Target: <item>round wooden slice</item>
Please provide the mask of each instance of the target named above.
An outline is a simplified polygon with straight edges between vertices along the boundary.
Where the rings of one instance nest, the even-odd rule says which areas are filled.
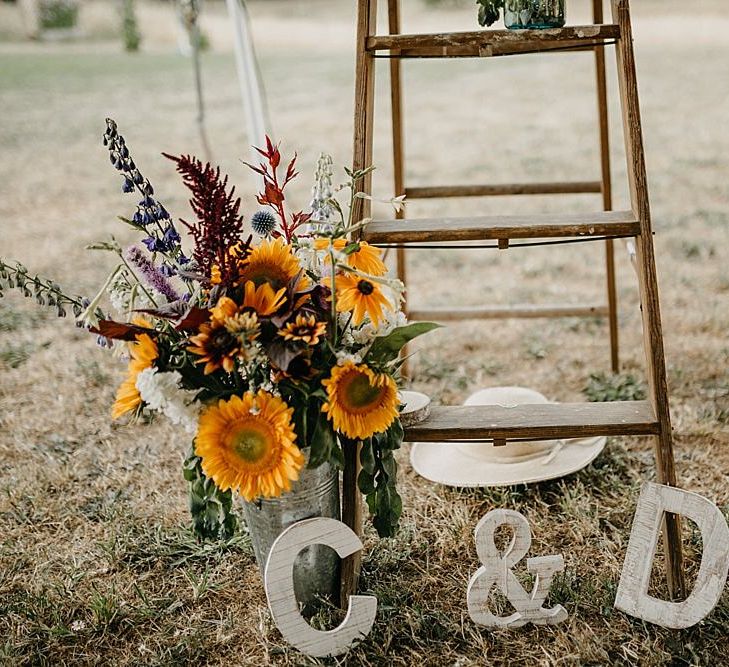
[[[402,391],[399,393],[401,402],[404,406],[400,414],[400,419],[403,427],[408,427],[423,421],[429,417],[431,401],[429,397],[423,393],[411,391]]]

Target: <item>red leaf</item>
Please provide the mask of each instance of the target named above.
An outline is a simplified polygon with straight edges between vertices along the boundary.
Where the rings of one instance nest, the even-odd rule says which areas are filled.
[[[156,330],[131,324],[118,322],[109,320],[100,320],[98,328],[94,327],[89,328],[91,332],[103,336],[107,338],[128,341],[134,341],[137,335],[145,333],[155,336],[159,334]]]
[[[265,197],[269,203],[277,206],[281,204],[284,200],[284,196],[282,191],[271,184],[266,182],[265,189]]]
[[[178,331],[185,331],[197,329],[210,318],[210,310],[196,307],[192,307],[186,314],[184,318],[179,322],[175,328]]]

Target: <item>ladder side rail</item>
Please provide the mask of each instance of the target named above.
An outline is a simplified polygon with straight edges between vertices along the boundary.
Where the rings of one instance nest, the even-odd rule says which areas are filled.
[[[375,64],[373,54],[366,49],[367,39],[376,32],[377,18],[377,0],[359,0],[357,19],[354,125],[353,154],[353,170],[358,171],[372,165],[373,139]],[[343,446],[345,463],[342,486],[342,521],[358,535],[362,536],[362,504],[357,482],[361,466],[360,459],[361,443],[348,440]],[[341,570],[340,607],[347,608],[349,596],[356,593],[361,565],[361,551],[342,560]],[[357,222],[371,216],[371,201],[355,197],[353,205],[353,220]],[[372,194],[372,176],[370,172],[359,186],[362,191]]]
[[[601,164],[601,173],[603,206],[604,210],[609,211],[613,209],[608,107],[607,96],[606,63],[605,49],[604,45],[597,45],[594,50],[595,54],[595,64]],[[608,320],[610,340],[610,348],[611,366],[614,373],[619,373],[619,332],[614,240],[608,239],[605,245],[606,285],[608,309]],[[593,0],[593,19],[596,25],[603,23],[603,0]]]
[[[620,26],[621,36],[616,47],[617,65],[622,107],[622,114],[631,202],[634,213],[640,225],[640,233],[636,241],[644,341],[650,397],[659,426],[659,432],[655,444],[655,452],[658,482],[671,486],[677,485],[672,439],[662,330],[645,161],[632,30],[628,0],[612,0],[613,19]],[[680,517],[667,513],[664,524],[664,536],[666,547],[668,589],[673,597],[683,596],[685,589],[682,555]]]

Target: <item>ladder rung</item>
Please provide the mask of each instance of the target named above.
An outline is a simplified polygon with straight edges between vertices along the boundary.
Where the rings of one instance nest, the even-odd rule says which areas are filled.
[[[631,211],[616,211],[562,215],[502,216],[489,217],[385,220],[370,222],[363,231],[363,239],[371,243],[403,243],[483,240],[594,236],[637,236],[640,232],[640,226]]]
[[[399,49],[395,51],[391,51],[389,56],[384,57],[403,58],[465,58],[501,56],[534,53],[556,53],[593,51],[596,47],[605,45],[603,41],[592,40],[588,42],[576,41],[569,41],[550,43],[540,43],[526,42],[513,44],[505,43],[481,47],[476,45],[468,46],[459,46],[423,47]]]
[[[602,193],[602,185],[600,181],[583,181],[581,182],[558,182],[479,185],[434,186],[410,187],[405,189],[405,194],[408,199],[416,199],[513,195],[579,194],[584,193]]]
[[[620,28],[612,23],[595,25],[573,26],[543,30],[488,30],[446,33],[376,35],[368,38],[366,47],[368,51],[400,51],[408,49],[460,49],[475,50],[476,55],[492,55],[498,52],[513,52],[564,47],[566,42],[573,46],[585,45],[590,47],[604,40],[620,38]]]
[[[416,308],[408,311],[408,316],[410,320],[444,322],[449,321],[516,318],[524,319],[576,317],[595,317],[606,316],[610,313],[607,305],[542,305],[524,304],[522,305],[466,307],[454,308]]]
[[[405,439],[410,442],[423,441],[451,441],[503,439],[510,440],[544,440],[560,438],[625,435],[651,435],[659,433],[659,426],[650,403],[646,401],[621,402],[540,404],[505,407],[492,405],[482,406],[433,406],[427,419],[405,429]]]

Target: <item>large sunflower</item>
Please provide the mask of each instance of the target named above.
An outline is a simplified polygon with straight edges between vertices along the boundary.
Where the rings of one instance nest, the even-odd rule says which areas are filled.
[[[202,470],[223,491],[230,489],[238,493],[248,502],[258,497],[278,497],[282,492],[291,490],[291,482],[297,480],[305,459],[295,443],[296,435],[291,422],[293,411],[282,399],[260,389],[256,395],[249,391],[241,397],[235,396],[211,406],[201,414],[195,444],[195,453],[202,458]]]
[[[258,286],[252,281],[245,282],[244,291],[243,303],[241,307],[245,309],[249,308],[255,311],[259,316],[264,317],[271,316],[281,308],[285,302],[286,298],[286,288],[282,287],[275,292],[269,283],[264,283]]]
[[[112,418],[117,419],[125,414],[136,410],[142,403],[140,393],[136,386],[136,379],[142,371],[152,366],[159,353],[157,343],[149,334],[140,334],[135,337],[135,341],[129,344],[130,358],[127,370],[127,377],[119,387],[112,408]]]
[[[387,272],[387,268],[382,259],[382,254],[380,249],[370,245],[366,242],[360,241],[357,249],[347,255],[347,265],[356,270],[374,276],[384,276]],[[334,239],[332,243],[331,239],[321,238],[314,241],[314,246],[316,250],[326,250],[331,246],[338,251],[342,251],[350,244],[347,240],[342,238]]]
[[[365,439],[376,433],[386,431],[398,415],[398,401],[396,384],[392,377],[386,374],[377,374],[364,364],[356,365],[351,361],[333,369],[330,378],[323,381],[329,399],[322,409],[333,423],[334,429],[352,439]]]
[[[353,312],[353,323],[356,327],[361,324],[367,314],[375,327],[379,325],[380,320],[384,317],[383,309],[392,310],[393,306],[384,295],[378,284],[352,274],[345,273],[336,277],[337,312]]]
[[[291,247],[280,237],[274,240],[264,240],[250,252],[250,254],[240,263],[240,282],[252,281],[257,287],[268,282],[276,290],[286,287],[303,270]],[[299,289],[304,289],[309,285],[308,280],[302,280]]]

